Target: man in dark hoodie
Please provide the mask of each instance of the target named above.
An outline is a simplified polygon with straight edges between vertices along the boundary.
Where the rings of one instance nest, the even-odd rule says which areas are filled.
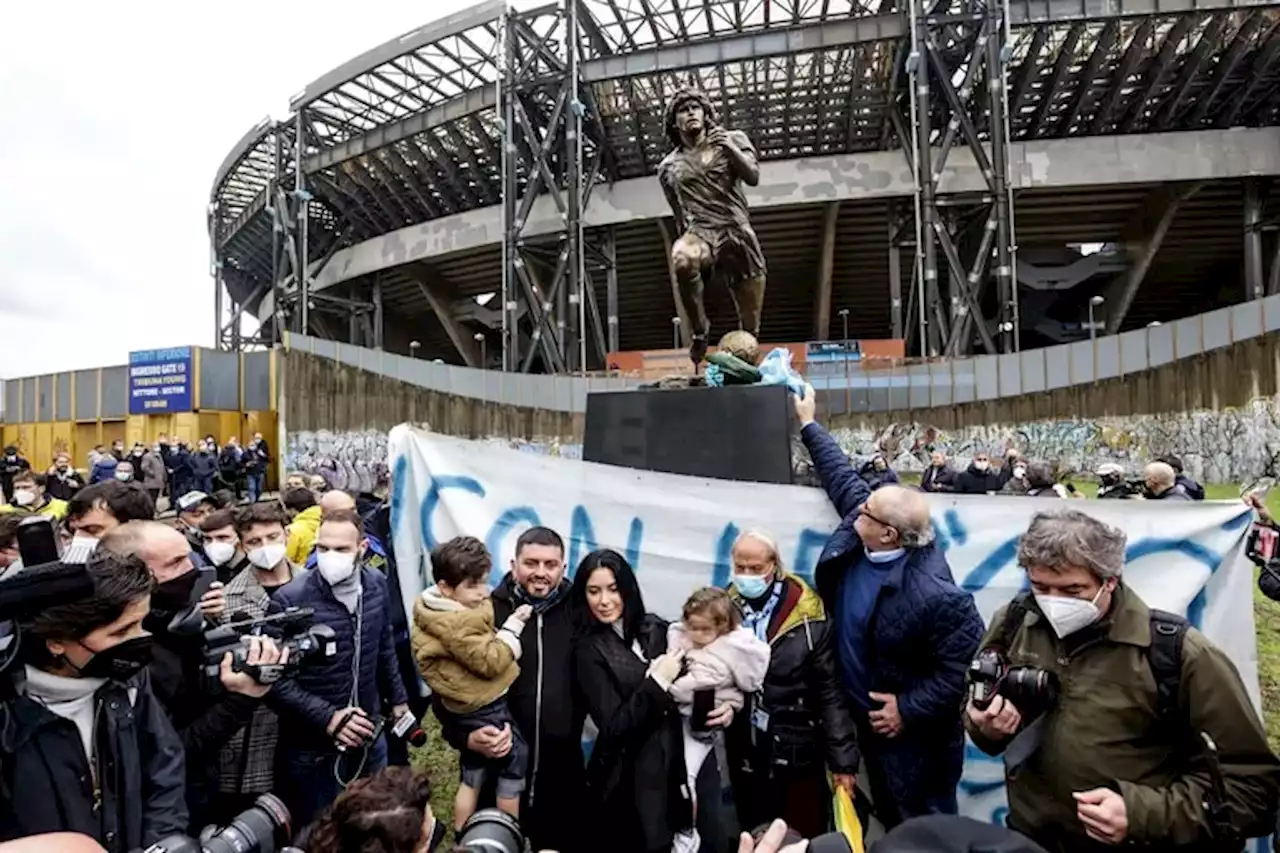
[[[984,452],[976,452],[973,457],[971,462],[967,469],[956,476],[954,490],[961,494],[983,494],[999,492],[1003,485],[1001,473],[992,469],[989,456]]]
[[[533,850],[551,849],[567,853],[580,850],[581,804],[585,795],[581,741],[585,713],[574,695],[572,674],[575,627],[569,600],[570,584],[565,578],[563,538],[547,527],[532,527],[519,537],[510,571],[492,594],[496,624],[502,624],[520,604],[532,604],[535,613],[522,636],[523,651],[521,672],[506,695],[510,710],[531,750],[519,820]],[[485,727],[466,736],[457,731],[448,713],[436,701],[434,710],[442,722],[445,739],[457,749],[467,746],[471,751],[495,758],[503,757],[511,748],[511,731]]]
[[[214,476],[217,470],[217,458],[215,449],[206,442],[199,446],[196,453],[191,456],[190,462],[193,489],[207,493],[214,492]]]
[[[1177,456],[1172,454],[1161,457],[1158,461],[1168,464],[1175,473],[1175,484],[1181,486],[1188,496],[1195,501],[1201,501],[1205,499],[1205,491],[1203,486],[1185,474],[1182,460]]]

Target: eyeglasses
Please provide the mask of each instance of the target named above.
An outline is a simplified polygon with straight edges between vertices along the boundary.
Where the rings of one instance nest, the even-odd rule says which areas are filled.
[[[864,516],[877,523],[885,527],[896,530],[896,526],[880,518],[868,511],[865,504],[863,504],[857,508],[859,515]]]

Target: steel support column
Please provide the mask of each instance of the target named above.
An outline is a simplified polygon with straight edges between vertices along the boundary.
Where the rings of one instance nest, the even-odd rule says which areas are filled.
[[[374,349],[380,350],[384,349],[384,318],[382,284],[380,275],[375,275],[372,287],[373,316],[372,345]]]
[[[814,340],[822,341],[830,339],[830,328],[833,290],[834,256],[840,202],[828,202],[824,209],[821,241],[818,288],[815,297]]]
[[[309,194],[306,186],[305,169],[300,166],[305,160],[305,108],[297,110],[296,121],[294,193],[296,205],[297,253],[297,265],[295,269],[295,279],[298,292],[298,331],[306,336],[309,332],[310,295],[308,261]]]
[[[600,152],[596,139],[603,138],[593,100],[584,89],[580,74],[580,16],[588,14],[575,0],[564,0],[552,32],[539,34],[526,22],[533,13],[510,12],[503,18],[499,106],[502,117],[503,245],[503,369],[529,371],[537,358],[547,372],[578,372],[593,366],[592,353],[607,347],[594,292],[588,294],[587,243],[581,215],[599,172]],[[544,194],[554,204],[565,227],[559,234],[532,236],[524,232],[535,202]],[[530,325],[530,349],[520,353],[518,327],[521,302]],[[603,367],[605,352],[598,352],[598,363]],[[538,10],[545,23],[547,9]]]
[[[1148,195],[1122,231],[1122,238],[1130,265],[1125,274],[1117,277],[1109,287],[1105,297],[1106,313],[1105,326],[1107,334],[1119,334],[1128,312],[1182,202],[1191,197],[1204,185],[1201,181],[1192,183],[1169,185],[1154,191]]]
[[[211,271],[215,280],[215,336],[214,347],[220,350],[224,349],[223,330],[224,294],[224,283],[222,277],[222,264],[215,251],[212,253]]]
[[[1012,352],[1018,349],[1016,287],[1013,276],[1015,254],[1012,197],[1009,183],[1006,61],[1008,39],[1004,8],[999,0],[909,0],[912,46],[903,68],[911,83],[900,88],[909,93],[910,139],[899,140],[910,151],[916,179],[917,279],[922,282],[921,355],[967,355],[976,340],[987,352]],[[949,195],[940,184],[949,156],[958,142],[970,150],[987,186],[981,194]],[[987,282],[994,277],[994,293],[987,297]],[[980,225],[982,234],[970,233]]]
[[[1243,220],[1244,248],[1245,300],[1261,299],[1265,295],[1265,285],[1263,259],[1263,243],[1262,222],[1263,198],[1261,182],[1256,178],[1250,178],[1245,180],[1244,191]]]
[[[617,272],[616,261],[616,229],[612,225],[604,230],[603,254],[605,255],[606,273],[607,350],[611,353],[620,351],[620,339]]]

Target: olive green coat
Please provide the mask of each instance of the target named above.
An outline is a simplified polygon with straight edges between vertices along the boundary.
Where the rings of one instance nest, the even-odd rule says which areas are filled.
[[[1210,826],[1203,804],[1210,780],[1194,743],[1184,742],[1197,732],[1206,732],[1217,743],[1233,825],[1248,826],[1266,813],[1280,794],[1280,760],[1270,751],[1263,726],[1233,663],[1197,629],[1188,629],[1183,642],[1180,706],[1188,714],[1192,730],[1179,738],[1177,730],[1161,735],[1156,724],[1157,690],[1147,654],[1152,639],[1148,605],[1121,584],[1114,595],[1109,617],[1069,638],[1070,652],[1033,605],[1009,644],[1011,664],[1054,670],[1062,686],[1059,700],[1045,722],[1040,747],[1008,781],[1009,823],[1055,853],[1109,849],[1086,837],[1072,794],[1104,787],[1119,791],[1125,800],[1130,842],[1167,850],[1176,845],[1191,845],[1191,850],[1218,850],[1207,842]],[[966,728],[977,746],[990,755],[1001,754],[1008,742],[993,742],[984,737],[966,717]],[[1003,619],[1004,608],[994,617],[982,647],[990,644]]]

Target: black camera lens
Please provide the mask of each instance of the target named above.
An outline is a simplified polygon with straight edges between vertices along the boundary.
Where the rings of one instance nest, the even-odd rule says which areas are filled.
[[[1049,671],[1031,667],[1018,667],[1008,670],[1001,692],[1021,710],[1046,709],[1055,703],[1058,695],[1059,686],[1056,675]]]
[[[204,853],[276,853],[291,837],[289,811],[281,800],[270,794],[263,794],[256,800],[255,805],[238,815],[230,825],[211,835],[202,839]]]
[[[497,853],[522,853],[524,849],[524,838],[518,822],[515,818],[500,810],[493,808],[478,810],[468,819],[458,834],[456,845],[464,849],[480,851],[493,851]]]

